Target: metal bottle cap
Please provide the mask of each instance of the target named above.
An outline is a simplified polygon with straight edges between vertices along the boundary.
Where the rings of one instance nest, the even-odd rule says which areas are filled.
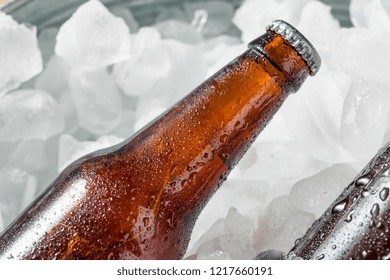
[[[310,75],[313,76],[317,73],[321,65],[321,59],[318,52],[313,46],[298,30],[288,23],[282,20],[276,20],[271,23],[267,28],[268,31],[272,31],[278,34],[291,44],[294,48],[303,58],[309,67],[310,69]]]

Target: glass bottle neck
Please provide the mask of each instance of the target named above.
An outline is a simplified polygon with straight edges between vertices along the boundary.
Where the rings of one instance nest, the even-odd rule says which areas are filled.
[[[299,89],[311,71],[302,56],[294,49],[294,47],[281,36],[269,30],[268,32],[249,43],[248,47],[251,49],[268,58],[275,68],[283,74],[286,78],[290,91],[295,92]]]

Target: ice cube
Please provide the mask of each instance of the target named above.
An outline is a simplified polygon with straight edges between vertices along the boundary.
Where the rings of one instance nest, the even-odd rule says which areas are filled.
[[[299,22],[297,26],[298,30],[313,44],[320,53],[321,57],[324,59],[324,52],[330,52],[330,45],[334,43],[337,37],[337,33],[340,28],[339,22],[332,16],[331,11],[331,7],[319,1],[311,1],[304,6]],[[321,23],[321,27],[318,26],[318,23]]]
[[[127,25],[131,33],[135,33],[137,32],[139,28],[139,24],[138,23],[135,19],[132,13],[129,9],[122,7],[124,6],[117,6],[111,7],[110,10],[112,14],[123,19]]]
[[[246,0],[236,11],[232,21],[242,32],[242,40],[247,43],[261,35],[264,27],[270,24],[273,20],[282,19],[290,23],[295,26],[298,24],[301,12],[304,7],[310,0],[298,0],[294,1],[284,0],[261,1],[255,0]]]
[[[70,71],[69,67],[62,59],[55,55],[49,59],[43,72],[35,79],[34,88],[40,90],[44,91],[50,94],[57,99],[59,99],[63,92],[69,90],[69,71]]]
[[[196,254],[199,259],[252,259],[256,254],[253,245],[253,241],[252,237],[253,231],[253,222],[243,216],[234,208],[230,208],[228,213],[225,219],[221,219],[216,222],[198,241],[200,245],[197,250]]]
[[[234,36],[228,35],[220,35],[220,36],[209,38],[203,41],[200,47],[206,59],[211,59],[215,56],[221,55],[219,54],[221,53],[217,50],[222,46],[222,47],[242,44],[240,38]],[[245,47],[244,47],[242,51],[243,51],[247,48]]]
[[[2,213],[2,216],[4,227],[8,226],[11,221],[30,203],[36,194],[36,190],[37,186],[36,178],[28,173],[16,168],[7,167],[0,170],[0,209]]]
[[[390,14],[390,0],[381,0],[381,2],[383,6],[383,7],[386,11],[388,14],[389,16]]]
[[[344,188],[346,188],[356,175],[357,171],[349,164],[344,163],[342,164],[336,164],[331,166],[308,178],[301,179],[294,184],[289,195],[289,200],[293,206],[304,211],[315,214],[317,218],[325,212],[325,211],[330,205],[340,194]]]
[[[171,65],[164,78],[157,81],[156,83],[150,91],[153,95],[158,97],[163,98],[167,101],[166,106],[170,106],[178,101],[185,96],[202,82],[206,77],[206,66],[202,58],[202,54],[199,48],[173,40],[164,40],[163,43],[164,49],[167,53]]]
[[[249,219],[253,222],[257,221],[259,214],[258,207],[265,207],[270,189],[268,182],[260,180],[248,180],[245,178],[231,178],[230,174],[227,180],[206,205],[199,217],[196,223],[191,236],[191,240],[189,245],[187,254],[195,253],[197,249],[201,244],[198,240],[207,232],[207,236],[211,238],[203,238],[203,243],[217,236],[210,236],[211,232],[208,230],[212,227],[216,230],[217,221],[227,217],[231,207],[239,209],[241,214],[245,219]]]
[[[234,13],[234,8],[232,4],[225,1],[198,1],[196,2],[185,2],[184,7],[190,19],[193,19],[193,23],[197,22],[196,17],[197,11],[203,11],[206,16],[205,21],[199,29],[200,32],[206,37],[210,37],[218,35],[226,31],[230,28],[232,24],[232,20]]]
[[[351,0],[350,7],[350,17],[352,22],[355,27],[359,27],[370,28],[374,32],[382,31],[386,32],[390,32],[390,17],[389,8],[390,6],[388,0],[369,0],[365,1],[357,0]]]
[[[97,0],[90,0],[79,7],[69,20],[62,25],[57,36],[57,43],[55,47],[55,53],[69,64],[73,69],[88,70],[95,70],[100,69],[112,64],[124,61],[130,58],[130,36],[128,27],[123,19],[113,16],[101,2]]]
[[[167,20],[157,23],[155,26],[159,31],[162,37],[163,38],[174,39],[189,44],[198,44],[202,40],[202,36],[192,27],[187,23],[182,21],[176,20]]]
[[[247,48],[247,46],[243,45],[240,40],[236,37],[226,35],[222,35],[217,37],[211,38],[202,42],[201,46],[201,50],[203,55],[203,60],[205,60],[208,70],[207,76],[210,76],[227,64],[235,57],[244,52]]]
[[[139,32],[132,37],[132,57],[125,62],[114,65],[113,76],[117,84],[124,93],[135,96],[141,95],[147,92],[156,82],[158,80],[166,75],[169,70],[171,63],[168,55],[162,44],[161,37],[157,29],[150,27],[144,27],[139,30]]]
[[[199,249],[199,253],[196,254],[196,258],[199,260],[231,260],[232,258],[228,253],[224,252],[219,243],[219,239],[214,239],[216,240],[211,240],[201,245]]]
[[[334,46],[333,53],[333,57],[334,63],[346,73],[352,77],[358,78],[377,83],[387,84],[390,70],[390,52],[388,51],[390,48],[390,43],[388,40],[384,40],[382,36],[377,35],[372,32],[372,29],[365,29],[353,28],[351,29],[343,29],[339,32],[337,42]]]
[[[43,30],[39,31],[38,38],[39,47],[41,51],[43,60],[46,63],[53,55],[56,42],[56,37],[58,33],[59,28],[57,27],[50,27],[48,28],[44,28]]]
[[[122,110],[122,103],[121,96],[112,79],[105,69],[93,72],[72,72],[70,75],[70,85],[72,96],[76,106],[80,125],[93,133],[99,135],[108,133],[111,130],[119,123]]]
[[[314,174],[323,168],[324,168],[324,164],[308,155],[295,141],[269,141],[260,139],[256,141],[252,147],[256,150],[257,160],[253,165],[247,168],[242,168],[239,164],[238,166],[242,172],[242,176],[247,179],[267,180],[273,184],[282,181],[293,181]]]
[[[17,88],[22,83],[33,77],[42,71],[42,58],[38,46],[38,41],[36,35],[36,31],[34,27],[28,27],[22,24],[19,24],[12,19],[12,17],[0,11],[0,63],[1,67],[0,78],[0,97],[8,91]]]
[[[384,137],[388,124],[388,117],[390,104],[390,100],[388,96],[390,86],[387,86],[358,79],[355,79],[352,83],[347,96],[344,102],[343,109],[341,133],[341,140],[344,148],[352,154],[356,160],[366,162],[371,158],[382,145]]]
[[[234,45],[219,45],[214,48],[207,53],[206,54],[206,62],[209,64],[206,76],[208,77],[211,76],[223,67],[232,61],[232,59],[238,56],[243,53],[246,48],[247,47],[242,44],[238,44]]]
[[[255,238],[256,247],[259,251],[263,251],[271,249],[278,250],[287,253],[293,246],[296,239],[302,236],[306,232],[310,225],[314,222],[315,218],[314,214],[309,213],[296,208],[289,202],[288,196],[282,196],[273,200],[267,208],[265,215],[260,217],[258,223],[258,227]]]
[[[132,110],[124,110],[122,113],[121,120],[119,124],[111,131],[112,134],[118,137],[129,138],[135,131],[134,127],[135,125],[135,112]],[[142,124],[140,124],[136,125],[140,128],[142,127]]]
[[[15,141],[23,139],[33,139],[35,138],[44,140],[63,131],[64,127],[64,120],[57,103],[50,95],[44,92],[36,90],[20,90],[8,94],[3,97],[0,103],[0,141]]]
[[[12,166],[28,172],[32,172],[43,169],[48,166],[48,161],[46,156],[45,145],[45,141],[38,139],[27,139],[29,140],[24,140],[19,143],[16,149],[10,156],[8,164]]]
[[[281,112],[274,114],[274,116],[271,122],[267,125],[259,136],[259,137],[257,141],[293,141],[294,139],[292,134],[291,133]]]
[[[95,141],[86,141],[80,142],[70,135],[64,134],[60,136],[59,145],[58,171],[60,172],[71,163],[77,159],[85,155],[95,151],[115,145],[123,141],[125,139],[110,135],[106,136],[102,136]]]
[[[343,107],[343,95],[334,80],[338,72],[327,71],[317,73],[315,79],[308,79],[297,94],[288,98],[280,110],[291,133],[303,152],[318,160],[330,163],[347,162],[352,161],[353,157],[341,146],[340,139],[341,119]]]
[[[63,93],[60,97],[58,102],[60,107],[60,109],[65,120],[65,126],[64,133],[66,133],[70,134],[75,133],[80,126],[80,122],[78,117],[77,108],[77,107],[74,100],[73,99],[72,94],[69,89],[68,91],[63,92]]]

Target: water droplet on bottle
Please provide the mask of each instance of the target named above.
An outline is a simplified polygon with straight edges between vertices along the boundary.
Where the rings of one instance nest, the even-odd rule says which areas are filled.
[[[223,135],[219,137],[221,138],[219,139],[221,143],[226,143],[228,139],[228,135],[226,134]]]
[[[189,186],[190,185],[188,180],[184,180],[181,182],[181,186],[184,188]]]
[[[145,227],[147,227],[149,223],[149,219],[150,218],[146,217],[142,219],[143,221],[144,228]]]
[[[230,155],[226,153],[222,153],[222,155],[221,155],[223,159],[227,159],[229,156]]]
[[[332,210],[333,213],[339,213],[343,211],[346,207],[347,203],[347,199],[344,199],[342,200],[335,205]]]
[[[383,260],[390,260],[390,252],[386,255],[382,256],[381,260],[382,259]]]
[[[191,166],[187,165],[186,170],[190,172],[190,170],[191,172],[193,168]]]
[[[369,178],[368,178],[364,176],[363,176],[359,178],[358,178],[355,183],[355,184],[357,187],[366,186],[369,182]]]
[[[334,244],[331,248],[333,249],[331,250],[334,250],[338,247],[335,245]]]
[[[384,187],[379,194],[380,199],[383,201],[384,201],[388,198],[389,194],[389,188],[385,187]]]
[[[366,251],[362,251],[361,255],[363,258],[364,260],[366,258],[368,253]]]
[[[369,196],[370,194],[367,190],[363,190],[362,193],[362,197],[364,197],[364,198]]]
[[[349,214],[348,213],[348,217],[344,220],[348,223],[351,222],[353,220],[353,216],[354,210],[351,210]]]
[[[320,255],[315,258],[317,260],[321,260],[325,258],[325,255],[323,254]]]
[[[372,216],[373,217],[377,217],[379,214],[379,209],[380,211],[379,206],[377,203],[375,203],[372,208],[370,212]]]
[[[15,257],[11,254],[7,256],[7,259],[13,259]]]

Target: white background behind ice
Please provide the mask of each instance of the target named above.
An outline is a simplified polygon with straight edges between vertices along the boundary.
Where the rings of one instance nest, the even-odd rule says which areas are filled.
[[[316,0],[275,0],[269,1],[247,0],[235,11],[229,2],[208,1],[162,10],[156,18],[156,24],[149,27],[139,27],[130,10],[114,9],[111,13],[97,1],[93,0],[85,5],[61,28],[57,37],[58,27],[39,30],[38,39],[45,68],[37,77],[42,61],[36,55],[36,41],[33,29],[14,23],[16,34],[0,33],[0,45],[5,51],[0,57],[14,57],[10,66],[24,66],[25,60],[14,52],[21,47],[27,47],[20,37],[13,50],[4,34],[16,39],[24,32],[34,48],[29,48],[31,64],[10,86],[1,85],[7,92],[0,96],[0,229],[8,224],[68,163],[91,151],[116,144],[133,133],[177,101],[205,79],[246,49],[246,43],[264,32],[265,26],[275,19],[281,18],[295,25],[313,44],[322,55],[323,65],[317,76],[308,79],[299,92],[289,97],[285,103],[220,189],[209,202],[196,223],[187,254],[189,258],[210,259],[252,258],[261,251],[275,249],[287,252],[294,242],[324,210],[384,143],[390,139],[389,123],[390,55],[390,4],[388,0],[352,0],[350,10],[354,28],[341,28],[330,12],[330,7]],[[241,37],[228,35],[236,26],[241,30]],[[8,75],[9,69],[2,63],[0,69],[3,78]],[[10,90],[34,75],[17,90]],[[4,14],[0,14],[0,19],[10,21]]]

